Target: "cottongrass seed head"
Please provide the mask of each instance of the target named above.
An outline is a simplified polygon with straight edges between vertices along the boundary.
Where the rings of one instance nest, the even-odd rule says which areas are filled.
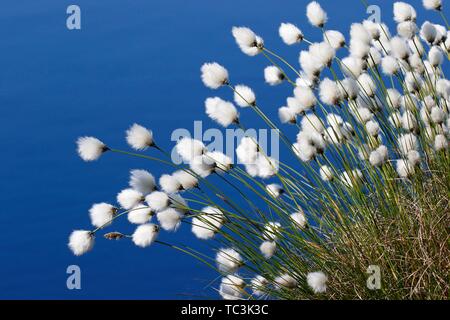
[[[78,138],[77,142],[77,150],[80,157],[85,161],[93,161],[98,159],[104,152],[108,150],[107,146],[101,141],[94,137],[90,137],[86,136]]]
[[[71,234],[69,238],[69,242],[68,245],[71,250],[74,254],[74,255],[79,256],[89,251],[93,248],[94,244],[94,236],[90,231],[82,230],[76,230],[71,233]]]

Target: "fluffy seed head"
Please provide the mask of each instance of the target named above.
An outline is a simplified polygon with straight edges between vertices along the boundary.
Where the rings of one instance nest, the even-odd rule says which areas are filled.
[[[192,220],[192,231],[196,237],[200,239],[205,240],[213,238],[216,233],[222,226],[225,220],[225,217],[222,211],[217,208],[211,207],[206,207],[202,209],[202,213],[200,216],[196,217]]]
[[[145,170],[134,169],[136,170],[130,170],[130,175],[129,186],[133,189],[145,195],[146,195],[154,191],[156,185],[155,183],[155,179],[152,174]]]
[[[169,196],[165,193],[160,191],[154,191],[145,197],[145,200],[148,205],[151,209],[152,211],[157,212],[163,210],[169,206],[170,202]]]
[[[340,91],[338,85],[335,81],[328,79],[330,78],[326,78],[321,81],[321,82],[319,86],[319,95],[321,100],[325,103],[332,106],[337,105],[340,101],[342,99],[341,94],[341,89]]]
[[[74,254],[74,255],[79,256],[89,251],[93,248],[94,242],[94,236],[90,231],[82,230],[76,230],[71,233],[71,234],[69,238],[69,241],[68,245],[71,250]]]
[[[442,64],[443,62],[444,56],[441,48],[437,46],[433,46],[430,50],[428,55],[428,59],[432,66],[435,67],[436,67]]]
[[[137,224],[142,224],[146,223],[150,221],[153,215],[153,213],[149,207],[142,204],[139,204],[131,210],[128,214],[128,219],[130,223]]]
[[[344,35],[340,32],[335,30],[328,30],[324,33],[323,40],[324,41],[326,41],[336,50],[343,47],[346,43]]]
[[[182,187],[183,190],[189,190],[198,186],[198,180],[195,175],[194,173],[189,172],[182,170],[176,170],[172,175],[179,183]]]
[[[275,254],[276,250],[276,242],[274,241],[263,241],[259,248],[261,252],[265,259],[269,259]]]
[[[409,57],[410,53],[410,50],[408,45],[404,38],[403,38],[396,36],[391,39],[390,43],[393,56],[398,59],[405,60]]]
[[[262,38],[258,36],[250,29],[246,27],[232,27],[232,34],[236,42],[243,53],[250,56],[254,56],[260,53],[264,46],[264,42]]]
[[[414,168],[408,161],[401,159],[396,161],[396,170],[398,174],[401,178],[406,178],[414,174]]]
[[[256,160],[258,153],[258,147],[254,138],[248,137],[243,137],[240,142],[237,148],[236,149],[236,153],[239,161],[243,164],[254,164]]]
[[[436,151],[439,151],[444,150],[448,148],[448,141],[444,134],[437,134],[434,141],[434,147]]]
[[[281,23],[281,24],[279,28],[279,34],[283,41],[285,43],[288,45],[292,45],[298,43],[300,43],[303,39],[303,34],[299,28],[293,24],[289,23]]]
[[[85,136],[78,138],[77,142],[77,151],[80,157],[85,161],[93,161],[98,159],[104,152],[108,150],[105,144],[97,138]]]
[[[436,10],[440,11],[442,8],[442,0],[423,0],[423,6],[428,10]]]
[[[243,288],[245,287],[245,283],[243,279],[236,275],[227,275],[226,277],[222,278],[221,283],[219,289],[219,293],[225,301],[226,300],[238,300],[242,299],[243,293]]]
[[[227,273],[235,273],[238,269],[243,263],[241,255],[235,250],[231,248],[222,248],[217,252],[216,256],[216,260],[217,266],[220,272]]]
[[[212,89],[216,89],[228,83],[228,76],[229,78],[228,72],[225,68],[216,62],[206,63],[202,65],[201,70],[201,78],[205,86]]]
[[[397,31],[399,35],[403,37],[408,39],[412,39],[414,37],[418,30],[416,23],[412,21],[404,21],[406,22],[402,22],[397,25]]]
[[[183,137],[177,142],[176,149],[177,153],[179,154],[184,161],[188,163],[192,162],[195,157],[200,156],[206,152],[206,148],[204,144],[199,140],[194,139],[187,137]]]
[[[302,229],[306,227],[307,225],[307,219],[302,211],[298,211],[300,212],[296,212],[290,215],[290,217],[296,227]]]
[[[420,36],[423,40],[429,44],[433,44],[435,41],[437,35],[437,31],[434,25],[428,21],[426,21],[422,24],[420,32]]]
[[[399,70],[400,66],[397,61],[397,59],[391,56],[384,56],[382,60],[382,69],[383,73],[389,76],[396,74]]]
[[[135,123],[126,131],[126,138],[127,142],[133,149],[138,150],[144,150],[154,145],[153,135],[152,131],[149,130],[142,126]]]
[[[184,216],[182,212],[176,209],[172,208],[168,208],[166,209],[161,211],[157,213],[157,218],[162,228],[167,231],[176,231],[179,227],[181,225],[181,221],[183,217]]]
[[[286,78],[283,74],[280,69],[275,66],[269,66],[264,69],[264,76],[265,80],[268,84],[273,86],[276,85],[280,84]]]
[[[120,205],[124,209],[128,210],[136,206],[141,202],[142,202],[144,198],[143,194],[136,190],[129,188],[121,191],[117,196],[117,201]]]
[[[284,288],[289,289],[294,289],[298,284],[297,280],[289,274],[285,273],[275,278],[274,281],[275,287],[278,289]]]
[[[296,116],[297,114],[294,109],[288,108],[290,107],[283,106],[278,109],[278,115],[281,122],[282,123],[287,123],[294,124],[298,121],[296,121]]]
[[[316,58],[320,63],[323,66],[329,66],[335,56],[335,51],[333,47],[327,42],[323,41],[325,42],[315,43],[314,43],[309,46],[309,50],[310,54]]]
[[[315,1],[312,1],[307,5],[306,12],[307,17],[310,23],[314,26],[321,28],[324,26],[327,21],[327,16],[326,12],[322,9],[319,3]]]
[[[297,100],[298,100],[304,111],[308,110],[312,108],[316,105],[317,101],[313,91],[310,87],[304,86],[297,86],[294,90],[294,95]]]
[[[328,165],[324,165],[320,167],[320,171],[319,172],[322,180],[326,181],[330,181],[334,178],[334,174],[331,168],[332,167],[326,166]]]
[[[205,101],[205,109],[207,114],[210,118],[218,123],[223,126],[226,127],[233,123],[238,123],[238,113],[234,105],[230,102],[225,101],[218,97],[214,97],[212,98],[207,98]]]
[[[243,85],[236,85],[234,89],[235,89],[234,96],[234,100],[237,105],[243,108],[251,106],[254,106],[256,103],[256,98],[255,94],[252,89],[247,86]]]
[[[159,180],[159,184],[160,184],[162,190],[167,193],[174,193],[180,191],[182,188],[182,186],[178,179],[177,179],[171,175],[167,174],[163,174],[160,178]]]
[[[326,283],[328,280],[327,276],[323,273],[323,272],[320,271],[316,272],[311,272],[307,274],[307,282],[309,286],[313,291],[313,292],[317,294],[326,292],[327,287]]]
[[[153,224],[143,224],[139,226],[138,226],[132,236],[132,240],[135,244],[136,245],[143,248],[150,246],[156,239],[158,235],[159,231],[159,227],[157,225]]]
[[[416,12],[414,8],[410,5],[404,2],[395,2],[393,6],[394,20],[398,23],[400,23],[406,21],[415,21],[416,19]]]
[[[91,220],[92,225],[96,227],[101,227],[106,226],[110,224],[112,219],[118,210],[113,206],[107,203],[98,203],[96,204],[95,204],[90,208],[89,213]]]
[[[284,192],[283,188],[281,185],[277,184],[270,184],[266,186],[266,190],[272,197],[277,198],[283,194]]]

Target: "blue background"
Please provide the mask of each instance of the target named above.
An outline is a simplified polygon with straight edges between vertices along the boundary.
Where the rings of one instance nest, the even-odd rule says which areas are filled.
[[[165,170],[156,164],[109,153],[96,163],[84,163],[75,153],[75,139],[81,135],[94,135],[112,146],[125,149],[124,132],[131,123],[137,122],[154,130],[158,143],[167,148],[171,147],[170,136],[173,129],[182,127],[192,130],[194,120],[204,120],[204,127],[215,127],[203,113],[203,101],[208,95],[217,95],[231,100],[229,91],[212,92],[203,87],[199,78],[199,68],[203,62],[215,60],[229,68],[232,81],[245,83],[254,88],[264,109],[273,117],[291,90],[288,86],[273,89],[264,83],[262,69],[268,64],[262,56],[251,58],[243,55],[236,46],[230,32],[232,25],[247,25],[263,37],[269,49],[280,51],[296,64],[299,47],[288,48],[282,44],[277,31],[280,22],[295,22],[311,40],[319,39],[320,33],[308,25],[304,14],[307,1],[294,0],[276,1],[146,0],[70,1],[56,0],[25,1],[21,0],[3,1],[0,12],[0,106],[1,110],[0,143],[1,148],[0,185],[0,298],[66,299],[93,298],[99,299],[110,298],[141,299],[216,298],[215,291],[208,285],[217,275],[193,259],[161,246],[139,249],[127,241],[111,242],[99,238],[93,251],[81,257],[74,257],[67,248],[67,237],[74,228],[89,228],[88,209],[92,203],[101,201],[114,202],[116,193],[127,185],[129,169],[147,168],[158,176]],[[350,21],[360,21],[367,16],[361,1],[321,1],[330,18],[328,28],[343,30],[347,36]],[[161,240],[206,248],[194,238],[186,224],[175,234],[161,233]],[[66,7],[74,3],[82,9],[82,30],[69,31],[66,27]],[[66,267],[72,264],[80,265],[82,272],[82,290],[66,289]],[[382,7],[382,19],[388,21],[392,32],[392,1],[370,1]],[[427,18],[442,23],[436,13],[424,12],[419,1],[411,1],[419,11],[419,25]],[[246,126],[262,127],[261,123],[246,112],[242,112]],[[119,222],[114,229],[131,232],[132,228]]]

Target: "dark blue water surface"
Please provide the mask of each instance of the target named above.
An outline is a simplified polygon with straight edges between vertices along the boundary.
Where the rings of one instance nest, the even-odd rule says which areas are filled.
[[[280,22],[293,22],[299,25],[310,39],[319,39],[320,33],[308,26],[304,13],[307,0],[270,1],[152,0],[74,0],[43,0],[37,1],[3,0],[0,12],[0,104],[1,110],[0,143],[1,147],[0,282],[0,298],[67,299],[101,299],[110,298],[143,299],[213,298],[217,295],[209,283],[217,277],[215,273],[193,259],[165,247],[156,245],[146,249],[137,248],[128,241],[112,242],[99,238],[93,251],[81,257],[74,257],[67,248],[67,237],[74,228],[90,228],[87,212],[92,203],[102,201],[114,202],[116,193],[127,185],[129,169],[149,168],[157,177],[167,169],[148,161],[107,153],[99,162],[85,163],[75,153],[75,139],[81,135],[95,135],[113,147],[126,148],[124,132],[134,121],[153,129],[159,144],[166,148],[171,147],[170,135],[174,128],[193,129],[193,120],[204,120],[204,128],[215,126],[203,115],[203,101],[209,94],[231,99],[230,93],[225,90],[213,92],[203,87],[199,78],[199,68],[204,61],[215,60],[227,66],[234,81],[248,84],[254,88],[264,109],[273,117],[291,90],[288,86],[273,89],[264,83],[262,69],[268,64],[262,56],[251,58],[239,53],[230,33],[232,25],[247,25],[263,36],[268,47],[275,50],[283,50],[285,56],[296,64],[299,48],[288,48],[282,44],[277,31]],[[362,20],[367,15],[360,1],[321,1],[330,16],[329,28],[338,28],[348,34],[350,21]],[[203,248],[207,246],[194,238],[186,224],[175,234],[162,233],[160,240]],[[66,8],[71,4],[80,5],[82,12],[82,30],[69,31],[66,27]],[[66,289],[66,267],[73,264],[80,265],[82,272],[82,290]],[[392,1],[379,1],[383,17],[391,21]],[[247,126],[262,126],[249,112],[243,112]],[[114,228],[127,232],[134,230],[128,224],[119,222]],[[425,18],[438,17],[433,12],[420,16],[420,24]],[[419,0],[413,4],[422,12]]]

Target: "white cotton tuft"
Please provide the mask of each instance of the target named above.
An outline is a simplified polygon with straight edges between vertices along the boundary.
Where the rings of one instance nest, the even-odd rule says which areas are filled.
[[[276,241],[281,230],[281,224],[277,222],[268,222],[264,227],[263,235],[262,235],[264,240],[271,241]]]
[[[369,34],[372,39],[376,41],[379,39],[380,39],[381,33],[381,32],[379,24],[374,22],[370,20],[364,20],[363,23],[362,23],[364,27]]]
[[[341,125],[343,124],[343,120],[341,116],[338,115],[333,113],[329,113],[326,117],[327,123],[336,130],[340,130]]]
[[[436,91],[438,94],[440,96],[447,100],[449,100],[450,96],[450,81],[446,79],[439,79],[436,83]]]
[[[304,162],[307,162],[312,160],[317,154],[317,150],[314,146],[309,143],[305,141],[299,141],[301,142],[294,143],[292,147],[293,152]]]
[[[281,71],[278,67],[274,66],[269,66],[264,69],[264,77],[266,82],[270,85],[274,86],[279,84],[282,83],[285,78],[284,74]]]
[[[325,128],[324,129],[324,125],[322,121],[319,117],[312,113],[308,114],[307,114],[302,118],[301,123],[302,130],[306,132],[312,132],[323,133]]]
[[[405,60],[409,57],[410,53],[410,50],[408,45],[405,39],[397,36],[392,38],[390,42],[392,53],[394,57],[401,60]]]
[[[295,43],[300,43],[303,39],[303,34],[299,28],[293,24],[289,23],[281,23],[280,27],[279,28],[279,34],[285,44],[290,45],[297,44]]]
[[[355,40],[359,42],[361,42],[367,45],[369,45],[371,40],[372,40],[372,36],[364,26],[363,24],[359,23],[353,23],[350,28],[350,36],[351,40]]]
[[[267,193],[271,195],[272,197],[277,198],[281,196],[284,192],[284,190],[282,186],[278,184],[270,184],[266,186],[266,189]]]
[[[214,164],[214,168],[216,172],[221,173],[228,171],[232,168],[233,164],[233,163],[232,159],[223,153],[218,151],[214,151],[212,152],[207,152],[205,155],[205,159],[206,157],[208,161],[210,161]]]
[[[339,86],[338,86],[341,92],[341,96],[345,99],[351,101],[356,99],[360,91],[357,81],[352,78],[346,78],[341,81],[340,82]]]
[[[357,108],[353,108],[351,109],[352,113],[357,121],[362,123],[365,124],[365,123],[373,118],[373,114],[369,108],[364,107],[361,107]]]
[[[243,137],[240,142],[237,148],[236,149],[236,153],[239,161],[243,164],[254,164],[256,160],[258,153],[258,147],[256,142],[254,138],[248,137]]]
[[[406,178],[414,174],[414,168],[408,161],[401,159],[396,161],[396,170],[398,174],[401,178]]]
[[[344,35],[340,32],[335,30],[329,30],[325,32],[323,37],[323,41],[326,41],[336,50],[343,47],[346,43]]]
[[[243,261],[241,255],[235,250],[231,248],[224,249],[224,248],[218,251],[216,255],[216,261],[217,267],[221,273],[235,273],[238,269],[240,267],[243,265]]]
[[[406,133],[408,134],[403,134],[399,136],[398,140],[398,144],[399,150],[402,154],[406,156],[407,155],[409,151],[418,149],[418,140],[417,138],[414,134],[410,133]]]
[[[138,226],[132,236],[132,240],[135,244],[136,245],[143,248],[150,246],[156,239],[158,235],[159,231],[159,227],[157,225],[153,224],[143,224],[139,226]]]
[[[418,129],[418,122],[413,112],[409,110],[405,110],[401,118],[402,126],[405,130],[414,131]]]
[[[152,174],[145,170],[136,169],[130,171],[130,177],[129,186],[135,190],[145,195],[150,193],[155,190],[155,179]]]
[[[406,22],[402,22],[397,25],[397,31],[399,35],[403,37],[408,39],[412,39],[414,37],[418,30],[416,23],[412,21],[404,21]]]
[[[366,73],[362,73],[358,78],[358,83],[361,89],[364,93],[366,95],[370,97],[374,97],[376,92],[377,88],[376,84],[370,75]]]
[[[430,116],[433,123],[437,124],[441,124],[445,121],[446,115],[446,114],[440,107],[436,106],[431,109],[431,111]]]
[[[276,250],[276,242],[274,241],[263,241],[259,248],[261,252],[265,259],[269,259],[275,254]]]
[[[322,42],[318,43],[314,43],[309,46],[309,53],[318,60],[322,67],[323,66],[330,66],[332,61],[335,56],[335,51],[334,49],[329,43],[325,42]]]
[[[377,167],[382,165],[383,163],[383,159],[381,154],[376,150],[375,150],[371,152],[369,157],[369,161],[372,166],[376,166]]]
[[[195,157],[200,156],[204,153],[206,152],[206,148],[204,144],[199,140],[194,139],[187,137],[183,137],[177,142],[176,149],[177,152],[181,157],[184,161],[190,163]]]
[[[381,53],[380,52],[377,48],[373,47],[370,47],[369,54],[368,58],[367,59],[369,68],[374,68],[381,63],[382,59]]]
[[[415,9],[410,5],[404,2],[395,2],[393,6],[394,20],[398,23],[400,23],[406,21],[415,21],[417,15]]]
[[[79,256],[89,251],[93,248],[94,244],[94,236],[90,231],[82,230],[76,230],[71,233],[71,234],[69,238],[69,242],[68,245],[74,255]]]
[[[202,214],[192,220],[192,231],[197,238],[205,240],[213,238],[216,233],[222,226],[225,220],[225,217],[222,211],[217,208],[211,207],[206,207],[202,209]]]
[[[286,100],[287,104],[287,108],[288,106],[296,115],[303,114],[304,114],[307,110],[296,97],[288,97]]]
[[[330,167],[326,165],[322,165],[320,168],[319,172],[322,180],[325,181],[329,181],[333,180],[334,176],[334,174],[331,168],[332,167]]]
[[[229,78],[228,72],[225,68],[216,62],[206,63],[202,65],[201,70],[201,78],[205,86],[212,89],[216,89],[228,83],[228,76]]]
[[[307,219],[302,211],[298,211],[300,212],[296,212],[290,215],[290,217],[296,227],[302,229],[306,227],[307,225]]]
[[[226,127],[233,123],[238,123],[238,113],[235,107],[231,102],[225,101],[218,97],[211,98],[207,98],[205,101],[205,109],[207,114],[210,118],[218,123],[223,126]]]
[[[181,170],[176,170],[172,175],[179,183],[181,186],[183,190],[189,190],[194,188],[198,186],[198,180],[195,175],[196,174],[187,171]]]
[[[110,224],[114,216],[117,212],[117,209],[113,206],[107,203],[98,203],[94,205],[89,209],[89,213],[92,225],[99,228],[102,227],[106,226]]]
[[[269,281],[264,277],[260,275],[257,276],[251,280],[251,286],[253,294],[253,295],[257,296],[261,296],[265,294],[265,287],[268,285]]]
[[[433,67],[437,67],[443,63],[444,57],[443,53],[441,48],[437,46],[433,46],[430,50],[428,55],[428,59],[430,63]]]
[[[386,90],[386,99],[389,105],[394,109],[398,109],[400,106],[400,102],[401,94],[395,88],[391,88]]]
[[[299,102],[302,107],[303,112],[312,108],[316,105],[317,101],[313,91],[310,87],[304,86],[297,86],[294,90],[294,95],[295,97]]]
[[[407,160],[411,166],[416,166],[420,163],[421,159],[420,153],[419,152],[415,150],[412,150],[408,152],[407,156]]]
[[[436,10],[440,11],[442,8],[442,0],[423,0],[423,5],[425,9],[430,10]]]
[[[286,273],[279,276],[274,279],[275,284],[274,282],[276,288],[279,289],[283,288],[288,289],[295,289],[293,288],[297,287],[298,283],[296,279],[290,275]]]
[[[437,134],[434,141],[434,147],[436,151],[439,151],[444,150],[448,148],[448,141],[444,134]]]
[[[324,137],[327,142],[331,144],[338,145],[344,140],[344,137],[340,129],[338,130],[332,127],[327,127],[324,134]]]
[[[140,204],[135,207],[131,209],[127,216],[130,223],[137,224],[142,224],[146,223],[150,221],[153,215],[152,211],[149,207],[142,204]]]
[[[297,122],[296,117],[297,114],[294,109],[285,106],[278,108],[278,115],[281,122],[282,123],[287,123],[294,124]]]
[[[429,44],[433,44],[434,43],[436,39],[437,33],[436,27],[431,23],[428,21],[426,21],[422,24],[420,32],[420,36],[423,40]]]
[[[380,127],[378,123],[374,120],[370,120],[366,123],[365,127],[367,131],[371,136],[376,137],[377,137],[380,131]]]
[[[309,286],[313,291],[313,292],[317,294],[326,292],[327,288],[326,284],[328,280],[327,276],[323,273],[323,272],[320,271],[316,272],[311,272],[307,274],[307,282]]]
[[[391,56],[385,56],[384,58],[383,56],[381,67],[382,65],[382,70],[385,75],[391,76],[395,74],[399,71],[400,67],[399,62],[398,64],[397,59]]]
[[[254,56],[260,53],[264,46],[264,42],[262,38],[258,36],[250,29],[246,27],[232,27],[232,34],[236,42],[243,53],[250,56]]]
[[[351,56],[349,57],[343,58],[341,62],[342,64],[342,70],[347,76],[357,78],[363,72],[364,64],[363,60]]]
[[[236,275],[229,275],[223,278],[222,277],[221,283],[219,289],[219,293],[224,300],[238,300],[242,299],[243,294],[243,290],[245,286],[245,283],[243,279]]]
[[[126,131],[126,141],[133,149],[138,150],[144,150],[149,147],[154,146],[153,134],[151,130],[149,130],[142,126],[135,123]]]
[[[351,39],[350,42],[349,51],[351,56],[358,59],[362,59],[364,60],[368,59],[369,54],[370,50],[370,46],[367,44],[361,41],[353,39]]]
[[[279,163],[276,159],[260,154],[259,154],[256,159],[255,164],[257,166],[258,172],[258,176],[264,179],[269,178],[277,174],[279,167]]]
[[[85,161],[93,161],[98,159],[104,152],[108,150],[107,146],[103,142],[98,139],[94,137],[90,137],[84,136],[86,137],[81,137],[77,139],[77,151],[80,157]]]
[[[341,93],[341,89],[340,91],[338,85],[335,81],[328,79],[330,78],[324,78],[321,82],[319,86],[319,95],[321,100],[326,104],[333,106],[339,104],[342,98]]]
[[[243,85],[236,85],[234,89],[235,90],[234,95],[234,100],[237,105],[243,108],[251,106],[254,106],[256,103],[256,98],[255,94],[252,89],[247,86]]]
[[[170,199],[168,195],[166,193],[159,191],[154,191],[145,197],[145,200],[148,205],[151,209],[152,211],[157,212],[163,210],[168,207],[170,203]]]
[[[123,208],[127,210],[128,210],[134,207],[143,201],[144,197],[143,194],[136,190],[129,188],[121,191],[117,196],[117,201],[121,206]]]
[[[183,213],[176,209],[172,208],[168,208],[166,209],[161,211],[157,213],[157,218],[162,228],[167,231],[176,231],[179,227],[181,225],[181,221],[183,217]]]
[[[159,185],[160,185],[162,190],[167,193],[174,193],[179,191],[182,190],[182,186],[178,179],[177,179],[171,175],[167,174],[163,174],[160,178],[159,181]]]
[[[299,58],[299,62],[302,69],[305,74],[311,79],[316,79],[320,74],[320,73],[324,66],[319,60],[318,58],[314,56],[308,51],[304,50],[300,52]]]
[[[326,12],[322,9],[319,3],[315,1],[313,1],[308,4],[306,10],[307,8],[306,14],[309,21],[311,25],[321,28],[324,26],[327,21],[327,16]]]

